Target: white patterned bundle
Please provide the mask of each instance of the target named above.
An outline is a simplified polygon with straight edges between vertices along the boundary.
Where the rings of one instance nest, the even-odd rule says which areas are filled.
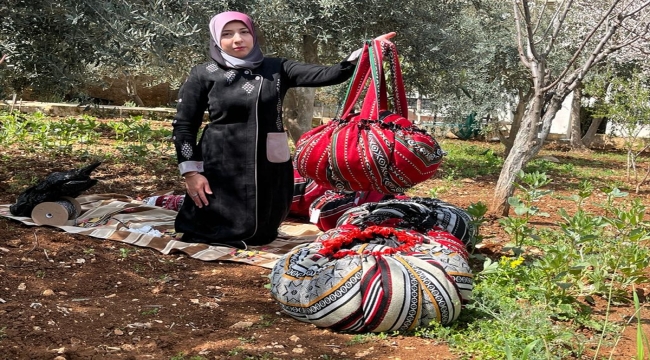
[[[317,326],[352,332],[375,332],[411,330],[419,326],[426,326],[433,320],[445,324],[455,321],[460,313],[462,304],[470,299],[472,288],[472,277],[463,243],[448,233],[431,236],[421,234],[411,230],[374,226],[363,229],[350,225],[346,225],[331,230],[320,236],[317,242],[298,246],[279,260],[271,272],[272,295],[286,313],[299,320],[311,323]]]

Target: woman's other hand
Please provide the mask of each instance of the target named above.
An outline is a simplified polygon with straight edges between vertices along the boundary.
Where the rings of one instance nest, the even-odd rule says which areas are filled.
[[[390,39],[396,36],[396,32],[390,32],[379,36],[375,38],[375,40],[386,41],[390,42]]]
[[[212,194],[209,184],[207,180],[204,176],[197,172],[195,173],[190,173],[185,175],[185,180],[187,192],[198,208],[202,208],[205,204],[207,207],[208,203],[207,194]]]

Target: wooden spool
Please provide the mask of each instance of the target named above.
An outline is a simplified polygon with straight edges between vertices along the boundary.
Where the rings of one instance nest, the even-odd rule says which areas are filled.
[[[81,205],[76,199],[69,197],[64,197],[60,199],[52,202],[43,202],[34,207],[31,214],[32,220],[38,225],[62,226],[67,224],[69,220],[77,219],[81,212]]]

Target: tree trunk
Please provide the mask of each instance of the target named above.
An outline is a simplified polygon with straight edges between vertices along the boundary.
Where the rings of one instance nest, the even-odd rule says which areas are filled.
[[[540,119],[542,106],[543,108],[544,100],[543,94],[536,96],[531,99],[526,114],[522,120],[520,129],[516,135],[512,148],[505,161],[496,186],[492,206],[493,212],[498,215],[507,216],[509,212],[508,198],[512,196],[514,191],[514,185],[517,174],[520,170],[523,170],[527,163],[539,153],[549,133],[550,125],[561,106],[566,94],[561,94],[551,99],[542,118]],[[542,128],[538,127],[541,122]]]
[[[126,83],[126,88],[128,97],[139,107],[144,107],[144,104],[142,100],[139,96],[137,92],[137,85],[132,75],[128,73],[125,73]]]
[[[301,135],[312,128],[312,122],[314,110],[315,88],[296,88],[289,91],[285,98],[284,109],[285,125],[291,138],[295,143]],[[309,35],[304,35],[302,44],[304,61],[308,63],[319,63],[318,52],[318,44],[315,38]]]
[[[517,174],[532,157],[530,154],[531,150],[530,135],[536,133],[537,126],[535,126],[540,116],[528,111],[528,113],[524,118],[514,140],[513,145],[506,158],[497,182],[494,195],[492,208],[495,213],[503,216],[507,216],[509,212],[509,207],[508,198],[512,196],[514,191],[514,185]]]
[[[573,93],[573,98],[571,106],[570,115],[570,145],[572,149],[584,151],[586,147],[582,140],[581,117],[582,84],[578,83]]]
[[[285,121],[285,125],[291,139],[296,143],[300,136],[311,129],[313,116],[315,95],[315,88],[294,88],[287,92],[284,103],[286,108],[284,113]]]
[[[595,138],[596,133],[600,126],[600,125],[604,119],[601,117],[597,118],[594,118],[591,123],[586,133],[583,137],[582,139],[582,143],[588,148],[590,148]]]
[[[416,125],[420,125],[421,123],[422,102],[422,96],[420,92],[418,90],[418,95],[417,97],[415,113],[416,113]]]
[[[521,124],[523,118],[526,112],[526,109],[532,95],[532,91],[530,91],[526,94],[522,94],[524,93],[520,89],[519,93],[517,106],[514,112],[513,116],[513,120],[508,133],[507,137],[497,128],[497,133],[499,137],[500,141],[505,147],[504,153],[504,157],[508,156],[511,150],[516,136],[519,131]]]

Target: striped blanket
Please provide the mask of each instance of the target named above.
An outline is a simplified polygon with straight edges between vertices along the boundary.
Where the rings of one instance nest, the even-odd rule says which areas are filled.
[[[56,227],[69,233],[80,234],[102,239],[112,240],[157,250],[164,254],[183,253],[192,258],[205,261],[231,261],[272,268],[277,260],[297,245],[314,241],[320,232],[315,225],[286,222],[280,228],[280,234],[276,240],[268,245],[251,247],[245,250],[239,250],[228,247],[178,241],[174,229],[174,221],[177,211],[147,204],[124,195],[111,193],[80,196],[76,198],[82,208],[80,216],[64,225]],[[31,226],[37,226],[30,217],[13,216],[9,210],[10,204],[0,205],[0,216],[16,220]]]

